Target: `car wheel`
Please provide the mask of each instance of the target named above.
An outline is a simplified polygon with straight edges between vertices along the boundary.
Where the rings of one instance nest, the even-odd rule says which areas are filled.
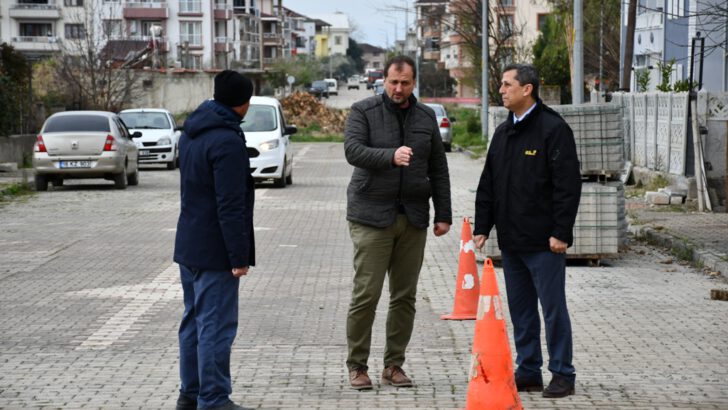
[[[175,165],[175,160],[172,161],[167,163],[166,166],[167,170],[174,170],[176,168]]]
[[[452,148],[451,143],[448,143],[444,144],[445,153],[446,152],[451,152],[452,150]]]
[[[123,171],[121,173],[115,174],[113,175],[114,185],[116,189],[126,189],[127,185],[127,179],[126,166]]]
[[[64,181],[63,178],[64,177],[57,177],[51,181],[53,186],[55,187],[59,187],[63,186]]]
[[[274,186],[278,188],[285,188],[286,184],[286,175],[285,177],[286,171],[285,160],[284,160],[281,178],[274,179]]]
[[[44,175],[36,175],[34,179],[35,183],[35,187],[36,191],[47,191],[48,187],[48,178]]]
[[[291,185],[293,180],[292,179],[292,169],[290,173],[285,179],[285,181],[287,185]]]
[[[127,181],[128,185],[133,186],[137,186],[139,183],[139,169],[138,166],[134,173],[131,174],[127,176]]]

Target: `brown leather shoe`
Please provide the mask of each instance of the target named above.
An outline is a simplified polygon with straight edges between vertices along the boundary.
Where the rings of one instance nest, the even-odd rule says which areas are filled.
[[[410,378],[408,378],[402,368],[398,366],[388,366],[383,370],[382,374],[381,383],[384,385],[391,385],[397,387],[412,387],[413,384]]]
[[[372,382],[367,373],[367,370],[361,368],[357,368],[349,371],[350,384],[352,389],[359,390],[367,390],[372,389]]]

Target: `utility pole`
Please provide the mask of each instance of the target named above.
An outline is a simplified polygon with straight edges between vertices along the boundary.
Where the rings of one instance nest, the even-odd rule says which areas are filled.
[[[481,14],[482,20],[481,25],[482,47],[482,74],[481,78],[482,84],[481,88],[482,108],[481,118],[482,130],[482,140],[485,141],[488,137],[488,116],[489,106],[488,79],[489,57],[489,29],[488,24],[489,2],[486,0],[480,0],[482,10]]]
[[[623,64],[620,82],[620,89],[627,91],[631,90],[631,82],[634,46],[634,37],[636,21],[636,12],[637,0],[629,0],[628,7],[628,12],[627,25],[625,37],[624,53]]]
[[[573,55],[572,92],[572,104],[579,104],[583,103],[583,66],[584,68],[583,59],[583,0],[574,0],[574,16],[573,14],[575,37],[574,36]]]
[[[600,48],[599,53],[599,74],[598,101],[601,102],[602,100],[603,84],[603,45],[604,9],[604,2],[600,2],[600,20],[599,43]]]

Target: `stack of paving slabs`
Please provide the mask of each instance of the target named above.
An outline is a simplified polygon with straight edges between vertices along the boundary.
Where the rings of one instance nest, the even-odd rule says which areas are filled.
[[[624,134],[621,107],[615,104],[582,104],[578,105],[559,105],[550,107],[558,112],[569,125],[573,131],[582,175],[606,176],[613,179],[622,172],[624,165]],[[502,107],[494,107],[489,110],[489,131],[491,136],[497,126],[507,119],[508,111]]]
[[[559,106],[558,111],[573,130],[582,175],[601,175],[614,176],[620,173],[624,166],[624,146],[621,108],[613,104],[587,104],[574,106]]]
[[[620,244],[624,239],[621,230],[619,215],[623,215],[623,201],[620,203],[619,188],[615,183],[583,183],[579,208],[574,227],[574,242],[567,252],[567,257],[572,258],[596,259],[617,255]],[[486,243],[485,252],[488,257],[495,258],[501,257],[497,242],[497,233],[494,227]]]

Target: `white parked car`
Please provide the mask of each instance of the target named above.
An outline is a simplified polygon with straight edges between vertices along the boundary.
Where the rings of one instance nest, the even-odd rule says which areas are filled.
[[[338,95],[338,83],[336,79],[331,78],[327,78],[323,80],[327,82],[329,95]]]
[[[62,186],[65,179],[103,178],[114,181],[116,189],[124,189],[129,185],[139,185],[138,150],[131,138],[139,138],[143,135],[138,132],[130,133],[117,114],[103,111],[67,111],[54,114],[47,118],[38,136],[34,147],[33,164],[35,171],[35,186],[37,191],[46,191],[50,181],[54,186]]]
[[[293,151],[289,136],[297,132],[295,125],[286,125],[281,105],[277,99],[268,97],[259,97],[255,96],[251,98],[250,107],[241,126],[245,135],[247,150],[250,160],[251,174],[256,181],[273,180],[275,186],[282,188],[292,183],[293,159]]]
[[[156,108],[141,108],[121,111],[119,115],[131,132],[140,131],[144,135],[135,141],[139,151],[140,163],[161,163],[166,164],[168,170],[174,170],[178,165],[178,143],[182,127],[177,127],[174,118],[168,110]]]

